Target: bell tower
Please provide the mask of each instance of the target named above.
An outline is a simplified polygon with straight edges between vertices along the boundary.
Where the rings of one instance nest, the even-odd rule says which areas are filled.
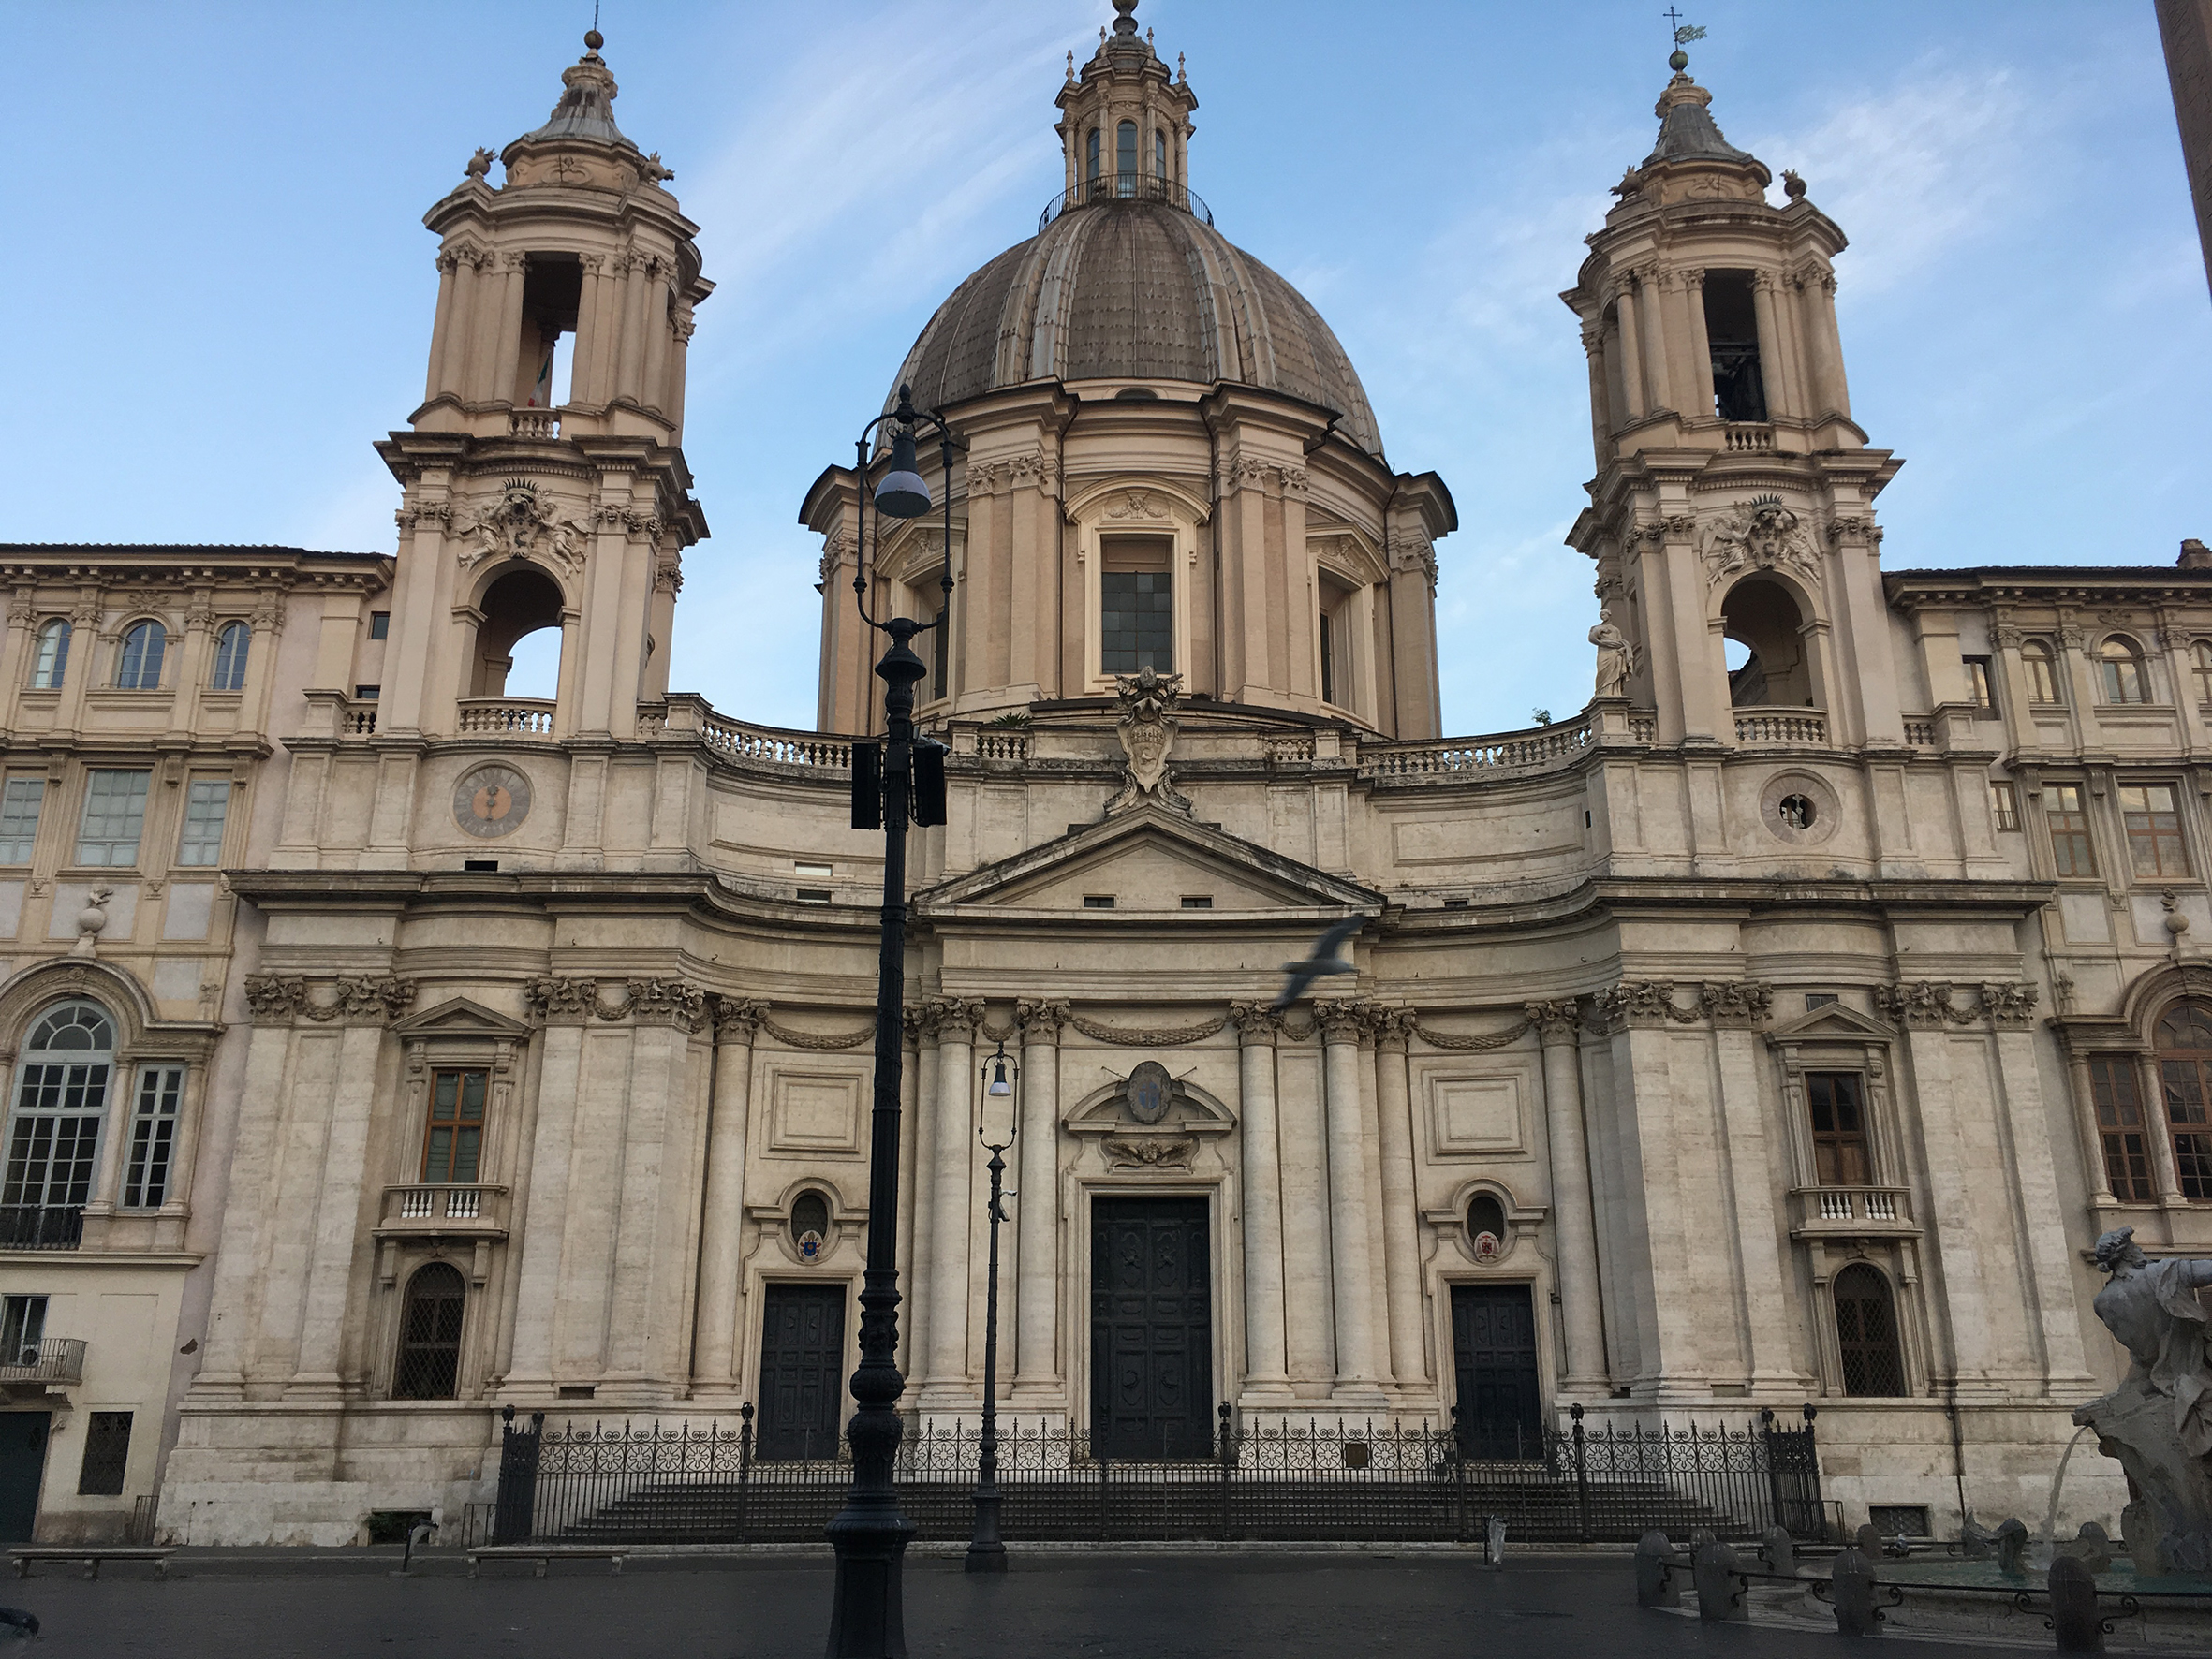
[[[622,134],[612,113],[617,89],[593,29],[549,119],[496,156],[504,181],[492,184],[493,154],[479,148],[459,184],[424,216],[441,242],[424,403],[378,449],[406,492],[378,734],[435,737],[520,729],[555,736],[635,734],[638,704],[663,697],[682,551],[708,534],[681,449],[686,354],[696,307],[710,292],[689,222],[666,186],[673,172]],[[553,698],[513,699],[505,680],[517,639],[550,626],[561,629],[560,670]]]
[[[1597,477],[1568,541],[1597,563],[1596,589],[1608,619],[1635,648],[1629,703],[1656,711],[1656,741],[1698,748],[1780,739],[1821,746],[1903,745],[1872,503],[1902,462],[1868,443],[1852,418],[1835,308],[1834,257],[1847,246],[1843,231],[1807,198],[1805,182],[1785,170],[1782,207],[1768,203],[1769,169],[1727,142],[1679,49],[1655,110],[1660,128],[1651,154],[1627,171],[1565,303],[1580,317],[1587,360]],[[1732,669],[1726,642],[1733,639],[1749,654]]]

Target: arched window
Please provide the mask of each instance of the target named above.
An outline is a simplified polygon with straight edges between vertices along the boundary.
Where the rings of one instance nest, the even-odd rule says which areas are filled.
[[[408,1283],[403,1310],[393,1389],[394,1398],[419,1400],[455,1399],[465,1291],[461,1274],[450,1264],[432,1263],[420,1270]]]
[[[1893,1298],[1887,1281],[1874,1267],[1856,1262],[1836,1274],[1832,1287],[1845,1394],[1851,1396],[1896,1397],[1905,1393],[1903,1366]]]
[[[41,689],[59,689],[64,683],[72,629],[70,622],[56,617],[46,623],[39,631],[31,681],[32,687]]]
[[[233,621],[224,625],[218,634],[211,688],[217,691],[242,691],[244,683],[251,629],[243,621]]]
[[[2115,634],[2103,642],[2100,653],[2102,681],[2106,700],[2112,703],[2146,703],[2149,701],[2147,677],[2141,651],[2135,641],[2124,635]]]
[[[2049,647],[2039,641],[2029,641],[2023,647],[2022,660],[2027,679],[2030,703],[2040,705],[2057,705],[2061,701],[2053,656]]]
[[[2191,648],[2192,665],[2200,704],[2212,708],[2212,642],[2199,641]]]
[[[2181,1195],[2189,1200],[2212,1199],[2212,1006],[2187,1000],[2173,1006],[2159,1021],[2155,1035],[2156,1054]]]
[[[116,686],[125,689],[151,690],[159,689],[166,645],[166,629],[158,621],[146,621],[135,624],[125,633],[118,658]]]
[[[824,1248],[830,1226],[830,1212],[827,1200],[822,1194],[811,1190],[800,1194],[792,1202],[789,1224],[792,1240],[803,1259],[812,1261],[818,1259]]]
[[[1155,141],[1154,148],[1155,176],[1164,182],[1168,176],[1168,147],[1167,137],[1164,131],[1156,129],[1154,136]]]
[[[1789,591],[1772,580],[1756,576],[1741,582],[1726,595],[1722,605],[1724,637],[1747,648],[1747,660],[1729,671],[1730,700],[1734,707],[1813,704],[1812,682],[1802,612]]]
[[[1086,136],[1085,181],[1096,181],[1099,175],[1101,154],[1099,128],[1094,127],[1089,129]]]
[[[1137,127],[1133,122],[1124,120],[1117,126],[1116,163],[1116,194],[1124,198],[1132,197],[1136,192],[1138,170],[1137,147]]]
[[[0,1182],[0,1246],[20,1249],[74,1249],[81,1233],[81,1210],[89,1199],[114,1063],[115,1033],[111,1018],[97,1004],[73,1000],[50,1009],[36,1022],[24,1045],[10,1117],[5,1180]]]

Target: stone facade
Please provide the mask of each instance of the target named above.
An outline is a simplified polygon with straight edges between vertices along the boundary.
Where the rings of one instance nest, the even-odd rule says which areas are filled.
[[[749,727],[665,685],[682,551],[706,533],[681,447],[684,345],[709,286],[663,168],[620,135],[596,37],[551,120],[434,207],[440,288],[424,405],[380,448],[405,492],[395,560],[223,550],[5,549],[8,766],[68,804],[103,755],[160,776],[138,862],[84,869],[52,803],[19,881],[0,1044],[71,997],[117,1020],[116,1075],[166,1060],[186,1073],[174,1200],[126,1215],[119,1094],[73,1252],[0,1249],[0,1280],[148,1301],[142,1341],[96,1334],[60,1423],[123,1400],[174,1418],[93,1522],[50,1496],[42,1529],[111,1527],[159,1477],[163,1531],[189,1543],[351,1540],[374,1510],[458,1511],[494,1491],[499,1408],[730,1421],[789,1360],[775,1310],[829,1286],[833,1374],[854,1363],[882,840],[849,827],[850,745],[881,718],[849,585],[860,569],[878,608],[951,607],[921,712],[948,745],[949,822],[914,837],[899,1227],[906,1408],[930,1422],[976,1417],[984,1343],[984,1067],[1017,1070],[999,1331],[1004,1412],[1086,1431],[1113,1387],[1092,1319],[1103,1220],[1128,1198],[1179,1198],[1204,1248],[1207,1387],[1246,1419],[1444,1420],[1482,1367],[1524,1366],[1537,1420],[1718,1422],[1817,1404],[1827,1490],[1852,1525],[1874,1505],[2040,1515],[2073,1407],[2118,1377],[2081,1250],[2118,1218],[2152,1251],[2212,1251],[2212,1127],[2192,1127],[2212,829],[2212,576],[2201,549],[2174,568],[1884,571],[1872,503],[1899,463],[1852,422],[1831,298],[1841,230],[1724,138],[1683,72],[1567,299],[1589,349],[1595,480],[1571,540],[1594,564],[1602,695],[1571,720],[1483,738],[1438,735],[1432,581],[1452,501],[1308,390],[1358,386],[1348,364],[1227,372],[1327,335],[1286,285],[1206,228],[1174,231],[1217,274],[1115,315],[1106,285],[1067,278],[1051,326],[1127,372],[1017,374],[925,334],[909,361],[961,374],[951,519],[860,524],[861,474],[830,466],[803,507],[825,542],[820,733]],[[1140,39],[1126,22],[1059,94],[1069,186],[1047,237],[1077,264],[1113,242],[1117,215],[1188,215],[1188,90]],[[110,694],[110,658],[33,688],[41,618],[104,634],[173,603],[186,640],[175,693]],[[246,791],[202,903],[153,852],[201,770]],[[272,638],[230,699],[207,695],[209,627],[234,609]],[[1277,1014],[1281,966],[1344,920],[1350,968]],[[557,696],[506,696],[513,640],[561,629]],[[2064,1511],[2116,1528],[2121,1483],[2076,1459]],[[1156,340],[1185,314],[1221,327],[1203,383]],[[1460,1310],[1518,1311],[1526,1343],[1477,1344]],[[569,402],[535,398],[554,350],[574,352]],[[1014,278],[963,289],[1022,309]]]

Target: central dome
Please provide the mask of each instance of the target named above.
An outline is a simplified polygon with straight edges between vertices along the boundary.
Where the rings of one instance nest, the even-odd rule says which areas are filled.
[[[1366,395],[1336,337],[1311,304],[1274,270],[1229,242],[1206,221],[1169,201],[1109,198],[1073,207],[965,280],[936,313],[910,351],[884,407],[895,406],[897,384],[910,384],[918,406],[943,407],[1001,389],[1044,379],[1110,378],[1246,384],[1322,406],[1341,417],[1341,431],[1379,459],[1383,448]]]

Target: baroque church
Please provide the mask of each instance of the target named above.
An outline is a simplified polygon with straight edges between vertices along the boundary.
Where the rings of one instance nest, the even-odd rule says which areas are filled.
[[[1846,1524],[1908,1512],[1921,1530],[2042,1510],[2074,1406],[2117,1380],[2084,1247],[2117,1224],[2155,1254],[2212,1251],[2212,554],[2190,542],[2175,565],[1918,570],[1884,558],[1876,501],[1902,463],[1854,421],[1834,300],[1847,240],[1797,179],[1729,144],[1678,53],[1649,154],[1619,182],[1565,301],[1587,354],[1592,474],[1570,541],[1595,582],[1594,697],[1576,715],[1526,731],[1446,737],[1438,698],[1435,574],[1456,511],[1443,478],[1393,469],[1377,414],[1331,328],[1277,272],[1226,239],[1190,183],[1195,93],[1117,2],[1114,28],[1055,94],[1065,182],[1037,228],[955,288],[886,382],[954,427],[950,520],[861,517],[890,454],[826,466],[797,505],[822,549],[818,730],[766,729],[667,684],[685,556],[709,534],[683,443],[686,347],[712,287],[662,162],[625,136],[596,31],[546,123],[468,167],[425,218],[438,243],[423,402],[378,448],[401,491],[396,545],[374,554],[255,547],[2,546],[0,1035],[11,1068],[0,1277],[0,1533],[55,1539],[349,1543],[377,1510],[457,1515],[496,1485],[501,1411],[731,1424],[749,1406],[762,1458],[833,1449],[856,1358],[882,836],[850,827],[852,751],[884,718],[855,578],[878,613],[934,619],[918,720],[947,747],[947,821],[913,838],[898,1254],[909,1420],[973,1423],[982,1404],[987,1089],[1013,1079],[998,1343],[1001,1417],[1084,1435],[1117,1458],[1202,1455],[1214,1422],[1417,1422],[1512,1438],[1581,1414],[1595,1426],[1735,1422],[1817,1407],[1823,1487]],[[1282,965],[1341,923],[1346,971],[1277,1013]],[[2123,1486],[2093,1458],[2068,1481],[2067,1515],[2116,1525]],[[558,629],[556,695],[507,694],[517,641]],[[1099,1314],[1125,1271],[1143,1279],[1144,1318]]]

